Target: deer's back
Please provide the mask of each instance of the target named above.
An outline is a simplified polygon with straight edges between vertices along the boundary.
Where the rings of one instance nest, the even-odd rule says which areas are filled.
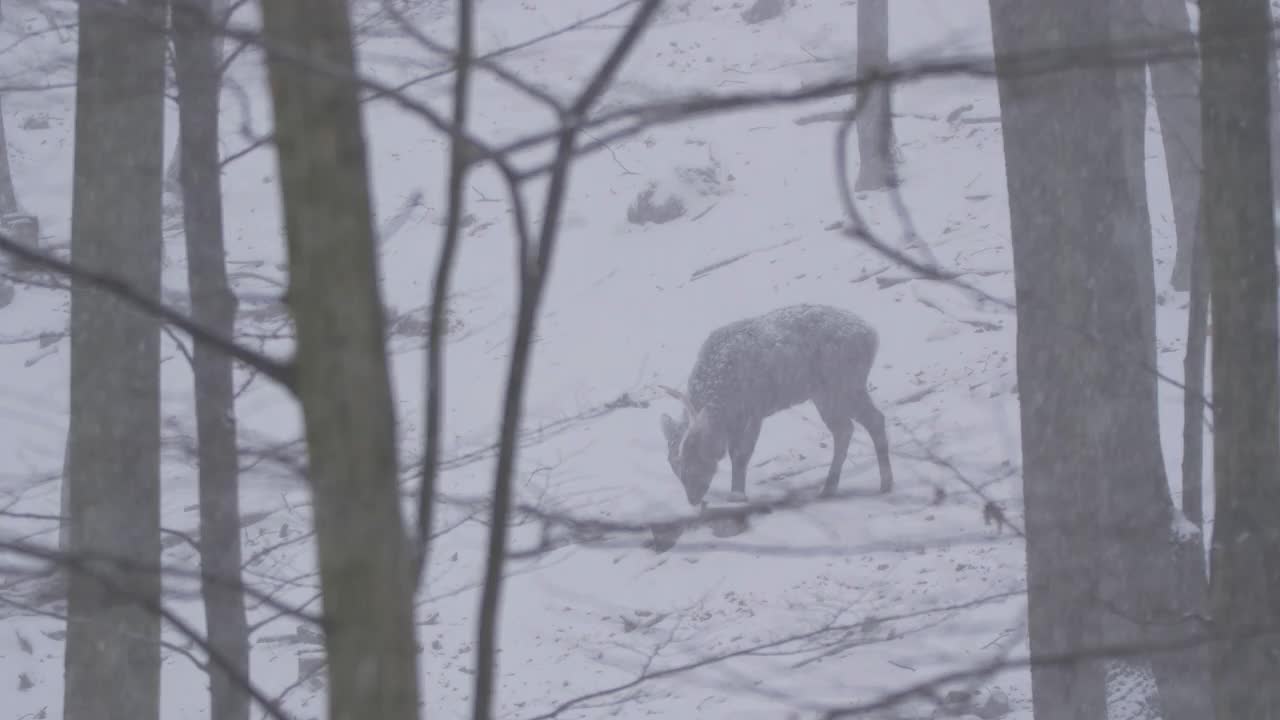
[[[863,390],[879,344],[876,331],[856,314],[835,307],[816,305],[794,305],[728,324],[712,332],[701,347],[689,381],[689,398],[696,408],[711,405],[728,414],[765,416],[828,393],[846,394]]]

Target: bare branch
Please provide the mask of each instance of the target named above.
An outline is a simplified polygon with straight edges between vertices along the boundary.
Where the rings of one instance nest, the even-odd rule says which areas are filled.
[[[507,546],[507,521],[510,512],[512,479],[517,450],[524,391],[538,311],[558,236],[576,138],[576,121],[584,117],[607,87],[657,11],[662,0],[644,0],[616,45],[570,108],[568,117],[562,120],[557,145],[535,257],[523,257],[521,293],[504,402],[499,451],[494,478],[494,496],[477,633],[475,690],[473,696],[473,720],[491,720],[496,668],[498,614]],[[519,187],[512,187],[513,194],[519,194]]]
[[[201,649],[209,659],[210,664],[219,668],[248,693],[253,700],[261,706],[268,716],[277,720],[290,720],[289,716],[278,706],[242,672],[192,626],[161,602],[156,602],[133,590],[125,583],[116,582],[109,573],[96,569],[94,564],[79,553],[65,553],[32,545],[19,545],[11,543],[1,543],[5,549],[16,551],[66,567],[70,571],[90,576],[104,585],[107,591],[125,598],[158,615],[188,640]]]
[[[425,574],[432,528],[434,500],[440,453],[441,411],[444,377],[443,369],[444,345],[447,328],[448,292],[461,233],[465,201],[466,179],[470,165],[467,147],[458,135],[454,135],[450,146],[446,226],[435,273],[428,331],[426,379],[424,455],[418,501],[417,532],[414,587],[419,586]],[[455,78],[453,126],[465,131],[467,121],[471,80],[474,27],[474,6],[472,0],[460,0],[457,11],[457,73]],[[384,5],[390,13],[389,3],[384,0]],[[394,16],[403,22],[398,12]]]
[[[430,38],[411,22],[395,5],[394,0],[381,0],[382,8],[414,41],[431,51],[446,56],[454,63],[455,79],[455,101],[454,128],[465,128],[465,118],[459,118],[456,107],[458,101],[456,89],[460,83],[465,87],[469,84],[464,76],[470,73],[473,66],[486,70],[513,87],[544,103],[551,110],[559,116],[564,110],[559,99],[535,86],[486,56],[475,57],[471,48],[472,42],[470,36],[464,40],[460,27],[457,50],[452,50]],[[460,3],[457,11],[459,26],[463,24],[463,15],[473,15],[472,10],[462,8],[468,3]],[[474,21],[469,17],[465,22],[470,26]]]
[[[85,268],[72,261],[67,261],[27,247],[0,231],[0,250],[23,261],[70,277],[119,298],[136,309],[158,318],[182,330],[196,340],[204,343],[255,369],[291,391],[295,390],[292,366],[246,348],[209,330],[186,315],[141,292],[125,281],[111,274]]]

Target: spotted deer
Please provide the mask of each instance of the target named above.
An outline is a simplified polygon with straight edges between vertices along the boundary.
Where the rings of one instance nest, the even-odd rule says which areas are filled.
[[[869,432],[878,462],[881,492],[891,492],[893,482],[884,417],[868,395],[867,380],[879,346],[878,332],[854,313],[828,306],[804,304],[780,308],[756,317],[740,320],[714,330],[702,344],[689,378],[687,394],[666,386],[659,387],[685,405],[680,422],[663,413],[660,424],[668,447],[668,459],[692,506],[700,505],[709,489],[720,459],[727,453],[732,463],[731,502],[746,502],[745,475],[765,417],[811,400],[833,436],[833,458],[822,493],[828,497],[836,491],[856,420]]]

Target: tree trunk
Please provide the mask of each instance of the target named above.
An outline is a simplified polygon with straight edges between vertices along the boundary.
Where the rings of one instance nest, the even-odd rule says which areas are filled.
[[[1175,291],[1189,290],[1193,247],[1199,234],[1201,158],[1199,87],[1200,70],[1198,57],[1191,56],[1173,60],[1154,63],[1149,66],[1161,131],[1174,215],[1177,247],[1170,282]],[[1142,6],[1145,19],[1143,30],[1149,38],[1180,38],[1189,46],[1195,44],[1185,0],[1143,0]]]
[[[1113,357],[1115,388],[1126,401],[1109,409],[1115,430],[1105,450],[1103,485],[1103,596],[1109,609],[1105,619],[1108,641],[1171,647],[1184,645],[1203,628],[1189,617],[1202,617],[1206,611],[1207,593],[1202,536],[1192,528],[1174,529],[1183,523],[1170,492],[1160,444],[1158,407],[1154,260],[1146,181],[1145,150],[1147,107],[1147,67],[1122,64],[1115,69],[1125,189],[1115,198],[1112,241],[1133,248],[1133,269],[1098,267],[1097,277],[1111,280],[1097,284],[1101,326],[1096,330],[1100,342]],[[1127,662],[1150,666],[1158,684],[1163,720],[1209,720],[1212,716],[1208,654],[1202,646],[1185,647],[1130,657]],[[1112,38],[1116,48],[1130,47],[1151,37],[1153,24],[1148,8],[1136,3],[1112,3]],[[1169,180],[1199,192],[1198,167],[1178,167],[1190,176]],[[1179,106],[1166,101],[1164,116],[1185,122],[1186,101],[1178,98]],[[1166,95],[1179,89],[1179,81],[1160,73]],[[1179,233],[1194,227],[1196,213],[1184,214]],[[1177,125],[1165,134],[1166,148],[1176,136]],[[1096,164],[1106,175],[1106,162]]]
[[[990,6],[1002,118],[1017,302],[1017,374],[1020,391],[1029,607],[1029,642],[1032,656],[1079,654],[1101,643],[1099,509],[1104,431],[1095,415],[1107,400],[1105,374],[1113,359],[1069,329],[1068,320],[1092,329],[1102,324],[1089,287],[1100,259],[1094,252],[1117,253],[1107,221],[1113,215],[1112,197],[1093,174],[1095,160],[1121,157],[1121,140],[1116,121],[1115,74],[1105,69],[1075,69],[1050,76],[1024,77],[1002,57],[1066,45],[1091,45],[1107,40],[1109,0],[1022,2],[1018,0],[992,0]],[[1031,666],[1033,704],[1036,720],[1101,720],[1106,717],[1103,662],[1088,657],[1077,664]],[[1123,168],[1114,168],[1113,179],[1123,182]],[[1132,255],[1125,254],[1121,265],[1132,267]]]
[[[262,5],[281,177],[290,272],[289,300],[297,327],[297,389],[301,399],[309,451],[326,633],[330,720],[417,718],[418,699],[411,546],[399,512],[394,412],[386,363],[383,307],[380,301],[361,114],[354,74],[353,46],[347,3],[342,0],[273,0]]]
[[[1209,294],[1206,266],[1209,260],[1203,237],[1197,237],[1192,248],[1189,272],[1189,285],[1188,326],[1184,366],[1184,419],[1182,473],[1182,510],[1185,517],[1198,528],[1203,528],[1203,476],[1204,454],[1205,372]]]
[[[159,322],[108,294],[72,278],[69,469],[72,548],[123,561],[91,563],[69,578],[64,717],[70,720],[159,718],[160,634],[160,482]],[[87,269],[113,273],[143,293],[159,298],[162,257],[161,198],[165,75],[164,6],[160,0],[130,0],[114,3],[80,3],[71,248],[73,259]]]
[[[248,692],[234,677],[249,677],[249,638],[241,580],[241,554],[237,448],[232,361],[226,354],[197,340],[193,348],[194,389],[197,420],[200,511],[200,545],[206,625],[209,645],[233,667],[234,674],[210,664],[211,719],[215,720],[248,720],[250,708]],[[236,302],[227,279],[223,234],[218,141],[219,82],[214,37],[208,29],[211,0],[175,0],[172,10],[182,152],[181,180],[192,313],[196,321],[227,339],[234,336]]]
[[[0,218],[7,214],[17,211],[16,195],[9,164],[8,149],[3,118],[3,112],[0,108]],[[3,19],[2,3],[0,5],[0,19]]]
[[[1280,679],[1275,668],[1280,646],[1273,629],[1280,623],[1280,581],[1280,469],[1280,394],[1277,389],[1277,270],[1274,256],[1268,63],[1271,52],[1270,12],[1266,0],[1202,0],[1201,5],[1201,37],[1205,55],[1203,90],[1205,236],[1211,258],[1212,317],[1214,332],[1212,367],[1214,412],[1215,524],[1213,533],[1211,595],[1215,630],[1220,636],[1214,648],[1215,703],[1219,718],[1280,718]]]
[[[1079,664],[1032,666],[1033,703],[1037,720],[1105,718],[1103,645],[1143,641],[1187,631],[1180,621],[1204,584],[1202,564],[1197,576],[1186,548],[1200,545],[1172,532],[1174,513],[1159,442],[1155,364],[1154,273],[1143,161],[1145,71],[1097,65],[1050,75],[1022,76],[1016,61],[1001,59],[998,65],[1018,309],[1018,379],[1021,392],[1031,655],[1082,655]],[[1125,42],[1136,32],[1132,15],[1117,15],[1109,0],[1021,3],[1016,0],[992,0],[991,11],[997,57],[1055,48]],[[1153,654],[1129,661],[1154,668],[1162,695],[1181,690],[1197,677],[1195,656]],[[1179,710],[1177,717],[1201,717]]]
[[[174,189],[181,189],[181,171],[184,144],[185,145],[180,127],[175,138],[171,159],[165,174],[165,184]],[[219,28],[224,28],[227,24],[234,9],[229,6],[229,0],[208,0],[209,7],[205,17],[212,18]],[[226,37],[224,33],[214,30],[213,41],[215,67],[221,62]],[[221,86],[221,71],[217,74],[219,90]],[[209,23],[206,19],[201,27],[207,27]],[[174,0],[176,4],[183,0]],[[176,54],[176,37],[175,39],[175,56]]]
[[[8,214],[16,212],[18,208],[15,189],[11,173],[8,154],[8,149],[3,118],[3,112],[0,108],[0,218]]]
[[[1277,179],[1280,174],[1280,111],[1280,65],[1277,61],[1277,50],[1273,47],[1268,54],[1269,89],[1271,105],[1270,126],[1270,157],[1272,181],[1273,206],[1280,206],[1280,180]],[[1274,20],[1270,15],[1267,21],[1271,24]]]
[[[866,95],[857,123],[859,154],[859,170],[854,190],[874,190],[892,187],[897,184],[895,165],[895,146],[891,113],[891,83],[879,83],[864,91]],[[857,72],[862,76],[889,65],[888,25],[889,21],[888,0],[859,0],[857,7]]]

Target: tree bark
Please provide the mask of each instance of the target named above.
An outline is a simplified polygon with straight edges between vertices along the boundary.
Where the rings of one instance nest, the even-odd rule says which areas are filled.
[[[1201,5],[1201,37],[1205,55],[1203,89],[1205,235],[1211,257],[1214,410],[1215,522],[1211,552],[1211,598],[1215,632],[1220,634],[1213,650],[1214,698],[1219,718],[1280,718],[1280,675],[1275,668],[1280,645],[1274,632],[1280,620],[1280,492],[1280,395],[1278,391],[1277,318],[1269,100],[1270,14],[1267,0],[1202,0]]]
[[[68,469],[72,548],[120,560],[90,564],[91,572],[73,572],[69,580],[64,717],[70,720],[159,718],[160,636],[160,532],[159,436],[160,432],[159,321],[73,277],[71,299],[71,406]],[[162,259],[161,199],[164,90],[164,4],[159,0],[80,3],[71,246],[73,259],[88,269],[113,273],[147,295],[159,297]]]
[[[273,0],[262,5],[279,158],[290,270],[289,300],[297,328],[297,384],[306,428],[325,619],[330,720],[409,720],[418,714],[417,662],[413,606],[412,548],[402,522],[398,500],[395,419],[386,364],[384,314],[380,298],[360,106],[352,76],[355,65],[348,6],[343,0]]]
[[[859,191],[890,188],[897,184],[895,161],[895,147],[891,111],[891,84],[878,83],[864,91],[866,95],[857,123],[860,168],[854,186]],[[888,34],[889,12],[888,0],[860,0],[857,4],[857,70],[860,75],[868,74],[889,65],[889,47]]]
[[[232,360],[224,353],[197,340],[193,348],[194,387],[197,423],[200,511],[200,545],[206,625],[209,645],[233,667],[234,675],[218,665],[210,664],[211,719],[216,720],[248,720],[250,707],[248,691],[234,677],[249,677],[249,635],[241,583],[241,553],[237,447]],[[179,122],[184,162],[180,165],[191,306],[195,320],[226,338],[234,337],[236,302],[228,282],[225,262],[218,143],[219,81],[214,36],[209,30],[211,0],[175,0],[172,7],[176,77],[179,95]]]

